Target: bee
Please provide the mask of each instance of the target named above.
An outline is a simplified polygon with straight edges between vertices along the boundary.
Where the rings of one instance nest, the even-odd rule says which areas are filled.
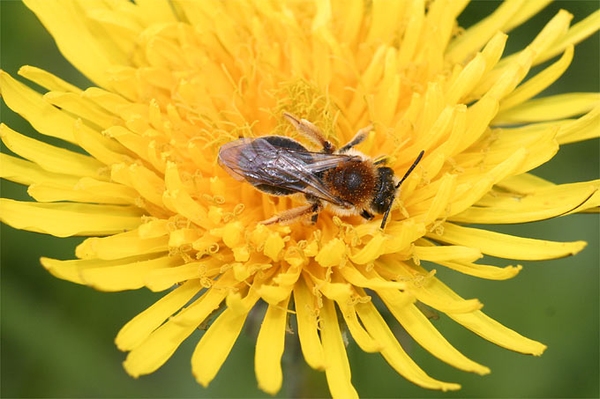
[[[348,143],[338,149],[330,141],[326,140],[322,132],[308,120],[300,119],[289,113],[284,113],[284,117],[301,133],[321,147],[321,152],[311,152],[297,141],[287,137],[273,135],[254,138],[242,138],[223,145],[219,151],[218,162],[231,176],[240,181],[246,181],[262,192],[276,196],[286,196],[299,193],[304,195],[308,204],[285,211],[260,223],[265,224],[292,222],[305,216],[310,216],[313,223],[317,221],[319,213],[325,208],[340,216],[359,215],[367,220],[372,220],[376,214],[382,214],[381,229],[384,228],[397,193],[402,183],[411,173],[420,161],[424,153],[422,151],[401,179],[397,178],[391,168],[385,165],[387,159],[383,156],[374,160],[353,148],[365,140],[372,126],[361,129]]]

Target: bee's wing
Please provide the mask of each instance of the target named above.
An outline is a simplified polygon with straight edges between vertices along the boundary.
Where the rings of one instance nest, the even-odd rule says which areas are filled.
[[[246,146],[252,142],[252,139],[246,138],[242,138],[225,144],[219,149],[218,159],[218,163],[234,178],[239,181],[244,181],[247,175],[252,172],[249,167],[240,165],[239,161],[242,157],[241,153]]]
[[[307,166],[307,168],[310,172],[315,173],[320,172],[337,167],[344,163],[360,162],[363,160],[358,156],[342,154],[333,154],[321,153],[309,152],[313,157],[311,161]]]
[[[219,154],[219,162],[229,174],[238,180],[246,180],[255,186],[261,184],[277,187],[296,192],[308,194],[339,206],[349,206],[346,202],[331,194],[320,179],[315,173],[330,169],[349,159],[356,158],[344,155],[316,153],[275,145],[264,139],[253,139],[245,138],[228,143],[221,147]]]

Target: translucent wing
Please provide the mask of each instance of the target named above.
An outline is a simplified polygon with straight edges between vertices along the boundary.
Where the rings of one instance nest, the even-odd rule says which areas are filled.
[[[299,143],[291,139],[278,136],[269,136],[256,139],[243,138],[223,145],[219,152],[219,162],[228,173],[238,180],[243,180],[247,181],[259,189],[277,195],[285,195],[295,193],[305,193],[337,205],[346,207],[351,205],[331,194],[323,184],[317,173],[333,168],[344,162],[361,162],[359,157],[340,154],[329,154],[309,152]]]

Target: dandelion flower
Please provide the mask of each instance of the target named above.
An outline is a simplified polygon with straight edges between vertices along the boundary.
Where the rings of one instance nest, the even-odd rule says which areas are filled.
[[[516,276],[522,266],[499,267],[479,261],[484,255],[517,261],[554,259],[576,254],[585,247],[584,241],[558,242],[514,236],[489,230],[484,225],[526,223],[597,209],[600,203],[599,180],[557,185],[531,174],[531,170],[553,158],[561,145],[599,137],[600,96],[595,93],[571,93],[535,98],[564,73],[573,57],[574,45],[600,28],[600,11],[570,27],[571,14],[561,10],[525,49],[505,55],[506,33],[528,20],[544,6],[544,2],[505,1],[495,12],[466,30],[456,23],[467,1],[339,2],[68,2],[25,1],[53,36],[62,52],[96,86],[82,90],[45,71],[24,66],[18,74],[47,90],[43,96],[3,71],[0,76],[0,89],[6,105],[29,121],[39,133],[79,147],[79,152],[31,139],[2,124],[0,137],[12,154],[2,154],[2,177],[27,186],[36,203],[2,198],[1,221],[16,228],[62,237],[85,236],[73,260],[42,259],[43,266],[57,277],[106,292],[147,288],[165,295],[125,325],[116,338],[118,348],[128,353],[123,367],[134,377],[152,373],[164,364],[194,331],[205,329],[191,356],[192,374],[205,387],[215,378],[245,325],[259,316],[254,368],[259,388],[272,395],[280,391],[283,382],[282,357],[287,339],[297,339],[306,364],[325,373],[331,396],[341,398],[357,397],[345,345],[347,336],[364,352],[379,353],[397,373],[422,388],[449,391],[461,386],[429,376],[400,344],[390,324],[391,317],[427,352],[457,369],[483,375],[491,371],[454,348],[419,307],[421,303],[494,344],[523,354],[540,355],[546,346],[517,333],[483,313],[478,299],[463,299],[435,275],[443,267],[481,279],[504,280]],[[324,209],[316,222],[264,225],[259,222],[303,204],[301,197],[273,197],[233,178],[216,163],[219,147],[240,137],[279,135],[305,140],[282,118],[285,111],[311,122],[335,145],[343,145],[361,128],[371,124],[374,128],[357,148],[372,157],[385,156],[397,176],[401,176],[422,150],[426,154],[401,187],[384,230],[379,215],[369,222],[358,216],[335,216]]]

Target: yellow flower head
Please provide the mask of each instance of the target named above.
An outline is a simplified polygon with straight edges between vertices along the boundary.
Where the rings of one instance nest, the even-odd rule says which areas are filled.
[[[564,73],[573,56],[574,44],[596,31],[600,25],[599,11],[570,28],[571,14],[561,10],[525,49],[503,57],[508,32],[542,9],[546,2],[506,1],[492,14],[466,30],[461,30],[456,20],[468,1],[241,1],[65,2],[25,1],[53,35],[62,53],[97,86],[81,90],[42,70],[24,66],[19,74],[49,91],[42,96],[2,71],[0,85],[5,104],[28,119],[39,132],[81,147],[83,154],[30,139],[1,124],[1,139],[19,158],[2,153],[2,177],[27,185],[35,203],[2,199],[1,221],[14,227],[61,237],[81,235],[90,237],[77,247],[75,260],[42,259],[42,264],[57,277],[110,292],[143,288],[167,292],[162,299],[126,324],[116,338],[117,347],[129,353],[124,366],[133,377],[151,373],[163,365],[183,341],[199,328],[206,329],[192,354],[192,371],[199,384],[208,385],[218,372],[245,324],[259,316],[254,369],[259,387],[270,395],[279,392],[283,379],[281,361],[286,339],[297,336],[304,359],[313,369],[324,370],[332,397],[355,397],[345,339],[348,335],[363,351],[380,353],[397,372],[419,386],[446,391],[458,389],[460,385],[433,379],[420,368],[399,343],[384,316],[390,313],[414,340],[434,356],[460,370],[484,374],[490,370],[464,356],[447,341],[421,309],[422,303],[497,345],[526,354],[540,355],[546,346],[522,336],[483,314],[479,300],[462,298],[436,277],[436,269],[422,266],[426,261],[480,278],[502,280],[516,276],[521,266],[498,267],[476,263],[484,255],[520,260],[554,259],[578,253],[586,244],[580,241],[565,243],[523,238],[486,230],[480,225],[531,222],[599,207],[599,181],[554,185],[527,172],[553,158],[560,145],[599,136],[600,98],[596,93],[565,94],[532,99]],[[389,167],[395,176],[393,188],[424,150],[424,156],[386,203],[392,205],[387,223],[382,229],[382,211],[364,213],[323,183],[337,155],[344,162],[358,162],[358,155],[312,154],[324,159],[313,175],[276,164],[281,158],[271,157],[276,173],[286,171],[301,180],[297,195],[272,195],[274,190],[257,190],[257,176],[237,176],[218,162],[219,149],[242,137],[246,146],[263,136],[286,136],[312,152],[327,152],[325,142],[339,149],[359,131],[363,134],[355,149],[374,161],[373,169]],[[271,223],[297,207],[304,211],[287,223]],[[323,136],[316,143],[300,133],[313,129]],[[247,154],[235,149],[230,166]],[[292,161],[306,155],[304,150],[287,154]],[[348,212],[330,212],[335,201]],[[531,74],[531,68],[552,59],[551,63]]]

